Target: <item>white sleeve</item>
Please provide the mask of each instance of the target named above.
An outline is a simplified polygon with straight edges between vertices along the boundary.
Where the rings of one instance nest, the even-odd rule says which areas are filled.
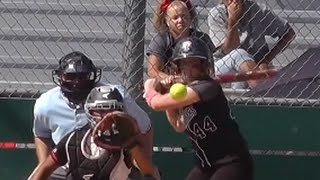
[[[51,130],[49,129],[48,118],[44,115],[47,113],[43,111],[46,109],[42,108],[43,107],[41,103],[40,104],[38,100],[36,100],[36,102],[34,106],[34,114],[33,131],[35,137],[51,138]]]

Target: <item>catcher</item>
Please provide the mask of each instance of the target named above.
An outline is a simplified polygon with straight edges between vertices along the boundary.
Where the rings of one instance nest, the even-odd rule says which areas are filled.
[[[138,126],[136,120],[124,112],[123,99],[118,89],[107,86],[101,86],[92,89],[87,98],[84,108],[89,121],[87,125],[70,133],[63,138],[52,151],[48,157],[29,177],[30,180],[42,180],[47,179],[54,170],[63,165],[67,164],[69,170],[67,176],[67,180],[77,180],[82,179],[89,180],[125,180],[128,176],[130,168],[134,166],[138,167],[146,179],[153,179],[154,169],[152,162],[145,158],[139,146],[139,141],[140,131]]]

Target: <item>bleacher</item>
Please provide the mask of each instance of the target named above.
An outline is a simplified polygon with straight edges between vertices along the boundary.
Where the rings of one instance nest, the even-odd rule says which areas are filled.
[[[103,67],[105,77],[112,82],[118,81],[122,73],[123,27],[124,14],[123,11],[123,1],[98,1],[87,3],[80,3],[74,0],[64,2],[28,1],[29,2],[13,1],[0,1],[0,21],[1,25],[0,30],[0,79],[1,89],[18,89],[25,91],[34,89],[39,90],[45,90],[50,88],[53,84],[51,80],[51,70],[56,67],[58,58],[67,53],[73,50],[80,50],[84,52],[95,61],[98,66]],[[297,34],[296,38],[286,50],[273,61],[274,65],[279,69],[285,66],[290,62],[298,57],[310,47],[318,46],[320,33],[320,13],[316,10],[320,8],[314,7],[315,10],[283,10],[276,1],[271,1],[259,0],[259,2],[264,2],[273,9],[275,13],[289,21]],[[153,35],[154,35],[152,17],[157,1],[147,1],[146,18],[145,44],[148,45]],[[204,7],[196,7],[199,14],[199,24],[201,30],[208,32],[207,16],[210,9],[216,1],[200,1],[208,4]],[[268,42],[271,46],[275,41],[268,38]]]

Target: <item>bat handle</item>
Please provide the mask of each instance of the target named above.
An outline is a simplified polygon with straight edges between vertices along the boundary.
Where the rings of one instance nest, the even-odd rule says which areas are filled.
[[[147,158],[145,156],[143,152],[143,151],[139,145],[136,145],[130,150],[133,158],[138,166],[140,170],[143,175],[151,175],[151,177],[154,173],[154,168],[152,162]]]

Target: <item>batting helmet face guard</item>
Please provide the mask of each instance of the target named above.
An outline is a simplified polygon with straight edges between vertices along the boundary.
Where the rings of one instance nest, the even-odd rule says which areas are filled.
[[[53,80],[56,84],[60,86],[63,93],[70,101],[74,103],[78,103],[85,100],[89,92],[100,79],[101,77],[101,69],[95,67],[95,66],[91,60],[81,52],[71,52],[59,60],[59,64],[58,68],[52,71]]]

